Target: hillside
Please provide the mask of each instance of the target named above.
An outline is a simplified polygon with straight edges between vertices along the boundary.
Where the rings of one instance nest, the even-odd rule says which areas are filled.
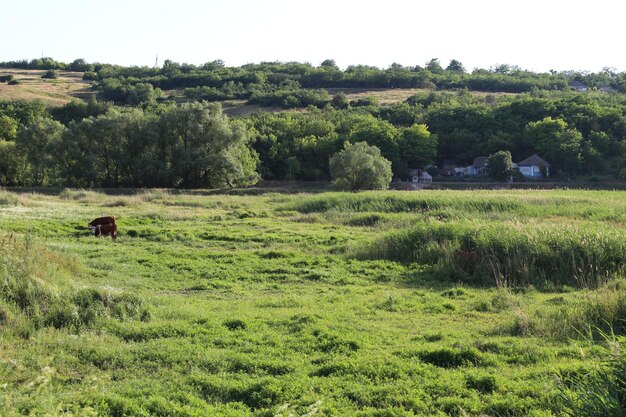
[[[66,104],[74,99],[85,99],[93,95],[93,91],[90,88],[92,83],[88,81],[83,81],[81,72],[59,71],[60,78],[53,80],[40,78],[47,71],[43,70],[7,69],[0,68],[0,76],[5,75],[13,75],[15,79],[19,81],[19,85],[9,85],[5,83],[0,83],[0,100],[5,100],[9,101],[18,100],[41,100],[48,106],[60,106]]]
[[[0,100],[10,101],[21,100],[39,100],[43,102],[49,107],[61,106],[75,99],[85,100],[95,95],[96,91],[92,88],[94,84],[90,81],[84,81],[82,72],[59,70],[59,79],[53,80],[40,78],[46,70],[6,69],[0,68],[0,75],[12,75],[21,83],[17,85],[9,85],[0,82]],[[345,94],[348,100],[353,101],[368,98],[374,98],[381,106],[405,101],[417,93],[427,93],[433,91],[432,89],[417,88],[327,88],[328,93],[332,96],[339,93]],[[256,104],[248,104],[247,100],[220,100],[225,113],[232,116],[246,116],[258,112],[280,113],[289,110],[276,106],[264,106]],[[165,98],[181,103],[193,101],[193,99],[184,96],[184,89],[172,89],[164,91]],[[474,91],[470,94],[480,97],[488,95],[516,95],[512,93],[497,92],[499,93]],[[306,111],[305,107],[299,111]]]

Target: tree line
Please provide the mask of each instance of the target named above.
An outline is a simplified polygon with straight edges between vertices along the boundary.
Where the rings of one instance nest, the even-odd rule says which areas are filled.
[[[4,185],[56,185],[86,187],[180,187],[186,188],[247,186],[257,182],[257,156],[248,146],[249,138],[245,127],[241,122],[231,121],[223,114],[219,104],[205,103],[194,103],[177,106],[164,106],[146,111],[136,108],[116,108],[101,106],[104,113],[75,120],[66,120],[67,125],[42,114],[33,117],[29,123],[14,130],[6,130],[3,134],[7,140],[0,141],[0,182]],[[36,105],[25,110],[18,105],[8,110],[38,113]]]
[[[245,185],[254,182],[257,177],[280,180],[327,180],[331,178],[330,159],[349,144],[364,143],[376,147],[391,164],[392,176],[403,179],[411,168],[430,168],[452,158],[460,165],[470,164],[474,157],[508,151],[516,162],[536,152],[552,164],[551,174],[565,178],[581,175],[608,175],[626,180],[626,95],[591,91],[586,93],[534,88],[523,94],[474,93],[468,90],[419,92],[402,102],[382,106],[374,96],[351,100],[341,91],[331,97],[324,89],[302,89],[302,74],[318,71],[354,73],[356,69],[339,70],[331,60],[317,67],[296,63],[261,63],[232,68],[216,61],[199,67],[168,62],[161,68],[121,67],[74,62],[75,66],[88,65],[102,82],[128,87],[124,94],[109,101],[72,102],[62,107],[47,109],[39,102],[0,102],[0,185],[57,184],[80,186],[142,186],[199,187]],[[152,77],[194,75],[197,71],[215,78],[215,86],[188,87],[184,92],[194,103],[180,105],[171,100],[157,101],[161,91],[148,82],[134,82]],[[222,113],[219,104],[204,102],[243,97],[264,106],[307,107],[306,111],[279,113],[260,113],[228,120]],[[421,70],[434,74],[467,75],[461,63],[456,61],[443,68],[434,59]],[[523,79],[519,69],[500,65],[489,73]],[[223,74],[245,74],[248,78],[221,84]],[[596,80],[617,79],[622,75],[608,71]],[[385,71],[405,72],[405,67],[393,66]],[[564,74],[547,74],[558,79]],[[248,90],[253,83],[260,89]]]
[[[145,107],[120,107],[93,100],[87,103],[75,102],[50,110],[37,102],[0,102],[0,134],[3,158],[0,167],[2,184],[60,184],[78,186],[155,186],[198,187],[241,185],[252,183],[258,174],[261,178],[277,180],[330,180],[329,159],[349,143],[364,142],[378,148],[384,158],[391,162],[393,177],[404,179],[412,168],[431,168],[447,159],[454,159],[458,165],[469,165],[475,157],[508,150],[516,162],[536,152],[552,164],[551,174],[565,178],[580,175],[606,175],[626,179],[626,97],[621,95],[538,92],[516,96],[480,96],[461,91],[456,93],[438,92],[416,94],[405,102],[382,106],[372,103],[356,106],[309,108],[307,112],[259,113],[231,120],[223,116],[219,103],[161,104]],[[227,140],[215,142],[212,135],[228,130]],[[208,168],[214,164],[221,166],[216,171]]]
[[[521,93],[536,90],[568,90],[568,81],[582,81],[590,88],[607,87],[626,93],[626,74],[607,68],[597,73],[567,71],[557,72],[537,73],[506,64],[498,65],[488,69],[474,69],[469,73],[460,61],[454,59],[445,67],[435,57],[423,65],[405,66],[395,63],[386,68],[363,65],[352,65],[343,70],[338,67],[334,60],[326,60],[316,67],[308,63],[290,62],[265,62],[234,67],[226,66],[223,61],[217,60],[200,65],[182,64],[167,60],[159,68],[134,66],[128,67],[98,63],[89,63],[82,59],[77,59],[69,63],[60,62],[48,57],[29,60],[0,62],[0,68],[14,68],[79,71],[84,73],[83,78],[93,80],[102,100],[128,105],[151,104],[160,98],[165,98],[163,91],[175,89],[183,90],[186,97],[197,100],[216,101],[232,99],[245,99],[253,103],[290,108],[312,105],[321,107],[331,100],[326,89],[349,88],[427,88],[443,90],[454,89],[464,89],[475,91]]]

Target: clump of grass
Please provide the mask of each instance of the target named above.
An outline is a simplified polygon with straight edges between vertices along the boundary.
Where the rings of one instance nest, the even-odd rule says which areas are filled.
[[[238,319],[228,319],[223,322],[223,324],[227,329],[232,331],[239,330],[245,330],[247,327],[246,323],[242,320]]]
[[[470,374],[466,376],[466,386],[471,389],[473,389],[483,394],[490,394],[495,391],[498,387],[498,382],[497,378],[493,375],[489,374],[484,374],[476,375]]]
[[[137,198],[144,202],[151,202],[157,200],[166,200],[170,198],[171,194],[167,190],[159,189],[147,189],[140,192],[136,194]]]
[[[138,200],[133,197],[121,197],[113,199],[107,200],[101,205],[104,207],[136,207],[138,204]]]
[[[612,348],[607,362],[584,375],[575,375],[571,377],[562,377],[560,386],[561,394],[560,401],[563,407],[565,415],[573,416],[600,417],[623,417],[626,413],[626,353],[622,346],[626,339],[619,339],[609,340],[609,344]]]
[[[369,214],[358,215],[351,218],[344,223],[350,226],[371,227],[376,226],[380,222],[385,220],[385,218],[382,214],[373,213]]]
[[[107,197],[105,195],[92,190],[78,189],[64,188],[59,194],[59,198],[67,200],[71,200],[80,202],[95,203],[100,202]]]
[[[518,309],[510,333],[521,335],[535,335],[560,340],[588,338],[597,339],[602,338],[604,334],[626,335],[626,280],[620,280],[610,283],[595,291],[589,291],[580,297],[569,299],[555,305],[547,306],[530,313]]]
[[[484,296],[479,298],[474,305],[474,310],[481,312],[499,312],[503,311],[508,310],[515,306],[516,304],[515,298],[511,292],[505,289],[500,289],[491,297]]]
[[[18,203],[18,197],[13,193],[8,192],[3,190],[0,190],[0,207],[3,206],[10,206],[17,205]]]
[[[612,275],[623,273],[626,269],[626,233],[622,230],[605,227],[586,228],[580,227],[564,228],[551,225],[531,226],[521,226],[513,224],[477,225],[466,223],[450,223],[426,222],[410,228],[393,232],[353,251],[353,256],[362,259],[386,259],[404,262],[414,262],[437,266],[467,281],[494,284],[500,287],[532,285],[554,288],[565,285],[587,288],[594,288],[609,280]]]
[[[437,349],[430,349],[418,351],[416,355],[421,361],[443,368],[453,368],[457,367],[482,364],[482,356],[475,348],[463,348],[461,349],[444,347]]]
[[[448,208],[480,213],[493,212],[524,211],[530,205],[518,198],[504,198],[500,195],[489,195],[471,196],[466,193],[449,194],[444,197],[435,193],[418,193],[392,192],[330,193],[325,193],[300,199],[286,208],[304,213],[325,212],[331,211],[344,212],[379,212],[388,213],[417,212],[421,213]]]
[[[109,317],[120,319],[135,319],[148,320],[150,316],[149,311],[141,298],[127,294],[112,292],[108,290],[85,289],[74,291],[68,281],[79,273],[76,263],[36,245],[29,240],[21,240],[12,235],[6,235],[0,241],[0,303],[0,308],[4,313],[4,320],[9,322],[17,333],[28,336],[39,327],[50,326],[57,328],[70,327],[76,329],[93,324],[100,318]]]

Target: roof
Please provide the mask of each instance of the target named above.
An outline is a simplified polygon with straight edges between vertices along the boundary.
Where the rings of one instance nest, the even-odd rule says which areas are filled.
[[[542,158],[537,155],[538,154],[534,154],[529,157],[517,163],[518,166],[550,166],[550,164]]]
[[[486,156],[479,156],[473,159],[473,166],[478,168],[482,168],[486,166],[487,165],[488,157]]]
[[[605,92],[617,92],[617,89],[616,89],[610,85],[606,84],[598,87],[598,90]]]
[[[569,81],[568,84],[569,87],[574,88],[587,88],[587,86],[583,83],[579,81]]]

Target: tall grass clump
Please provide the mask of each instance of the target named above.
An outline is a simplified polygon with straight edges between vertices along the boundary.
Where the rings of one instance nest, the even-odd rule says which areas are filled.
[[[529,313],[521,311],[517,312],[510,332],[515,335],[529,335],[558,340],[587,339],[602,340],[606,334],[619,335],[626,335],[626,280],[621,279],[609,283],[597,290],[588,291],[581,295],[572,299],[568,299],[555,306],[543,306],[535,311]]]
[[[426,222],[405,230],[392,232],[354,251],[356,257],[362,259],[380,259],[436,265],[454,274],[456,279],[486,284],[494,284],[500,287],[534,285],[541,287],[569,285],[586,288],[594,288],[609,280],[610,277],[624,272],[626,255],[626,231],[605,227],[573,227],[567,228],[551,225],[522,226],[514,224],[476,225],[465,222],[455,223]]]
[[[165,200],[171,197],[170,193],[166,190],[162,189],[148,189],[140,191],[135,196],[143,202],[151,202],[157,200]]]
[[[614,340],[609,340],[609,345],[612,350],[609,354],[609,359],[606,363],[586,374],[562,378],[560,386],[561,400],[565,415],[576,417],[580,416],[591,417],[626,417],[626,352],[623,348],[626,338],[621,338]]]
[[[95,191],[90,190],[78,189],[64,188],[59,194],[59,198],[66,200],[70,200],[74,201],[90,203],[97,203],[101,201],[105,198],[105,195]]]
[[[0,207],[5,206],[11,206],[16,205],[18,204],[18,200],[17,196],[13,193],[8,192],[3,190],[0,190]]]
[[[19,239],[12,235],[7,235],[0,238],[0,318],[25,336],[29,335],[31,331],[44,326],[51,326],[57,328],[69,327],[77,329],[91,324],[100,318],[135,319],[147,320],[150,313],[141,298],[125,294],[118,294],[107,290],[85,289],[77,291],[71,287],[70,280],[80,272],[72,260],[38,246],[27,239]]]
[[[441,194],[436,192],[422,192],[418,193],[396,192],[384,192],[334,193],[325,193],[300,199],[288,206],[288,209],[306,213],[336,211],[341,212],[379,212],[390,213],[413,212],[424,212],[445,209],[461,212],[483,213],[488,212],[509,212],[524,211],[529,204],[521,199],[515,197],[498,195],[476,195],[462,192]]]

